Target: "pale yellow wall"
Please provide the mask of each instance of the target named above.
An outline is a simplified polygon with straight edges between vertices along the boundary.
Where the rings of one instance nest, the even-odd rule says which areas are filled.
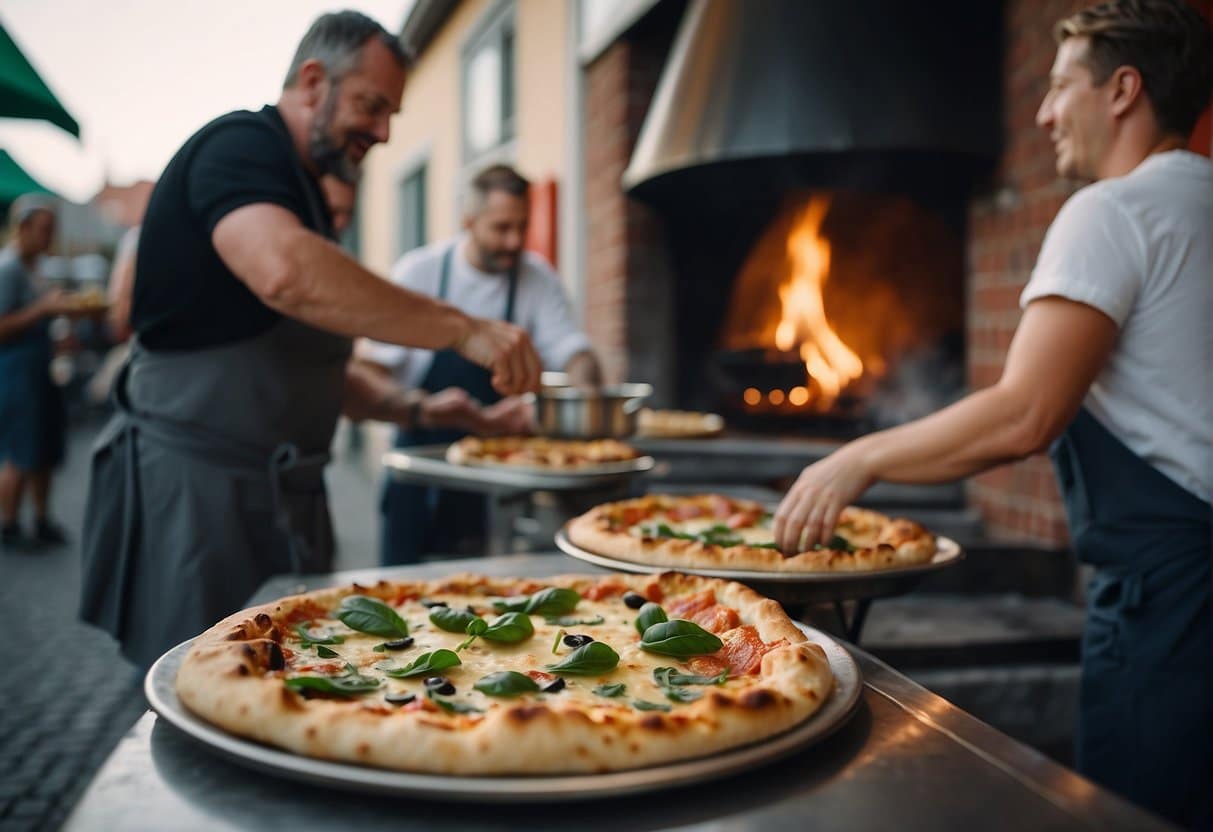
[[[372,150],[365,167],[360,208],[362,258],[367,266],[384,275],[398,255],[398,184],[416,160],[427,160],[427,232],[430,241],[446,238],[457,230],[457,193],[461,161],[460,124],[461,47],[471,28],[492,5],[491,0],[464,0],[425,50],[407,82],[401,113],[393,120],[390,142]],[[516,0],[516,80],[515,163],[523,174],[535,180],[554,178],[564,184],[567,81],[566,50],[568,3],[564,0]]]
[[[517,0],[517,55],[516,59],[518,120],[516,134],[517,144],[516,165],[524,175],[536,181],[553,178],[563,185],[564,179],[567,100],[567,75],[568,3],[564,0]]]

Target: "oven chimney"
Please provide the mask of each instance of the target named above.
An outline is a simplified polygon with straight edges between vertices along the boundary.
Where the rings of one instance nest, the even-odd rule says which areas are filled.
[[[997,157],[999,143],[1001,3],[967,0],[910,3],[903,0],[764,0],[754,3],[725,0],[694,0],[687,9],[622,182],[632,195],[653,203],[702,199],[760,188],[818,187],[913,191],[970,190],[974,179]]]

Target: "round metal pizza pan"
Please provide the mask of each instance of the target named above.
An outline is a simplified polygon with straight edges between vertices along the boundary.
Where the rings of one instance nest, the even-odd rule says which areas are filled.
[[[393,771],[304,757],[230,734],[189,712],[175,694],[176,674],[193,640],[167,651],[149,670],[144,684],[146,697],[158,716],[199,743],[208,750],[241,765],[295,780],[359,792],[442,800],[458,799],[489,803],[561,802],[594,799],[653,791],[723,777],[778,760],[822,740],[842,727],[856,710],[864,684],[857,663],[841,644],[821,631],[797,623],[807,636],[825,650],[836,684],[825,704],[805,722],[786,732],[756,743],[702,758],[625,771],[582,775],[460,777]]]
[[[467,490],[490,491],[579,490],[614,484],[621,480],[651,470],[656,463],[652,456],[643,456],[630,460],[608,463],[571,470],[559,471],[521,466],[485,464],[457,465],[446,461],[447,444],[392,450],[384,455],[383,462],[388,474],[397,481],[421,483]]]
[[[818,603],[894,596],[906,593],[928,575],[955,565],[963,560],[964,552],[957,542],[947,537],[937,537],[937,550],[931,561],[915,566],[864,572],[763,572],[752,570],[681,568],[642,564],[592,552],[577,546],[569,540],[566,525],[557,532],[554,542],[562,552],[584,562],[609,569],[635,574],[657,574],[670,571],[737,581],[782,603]]]

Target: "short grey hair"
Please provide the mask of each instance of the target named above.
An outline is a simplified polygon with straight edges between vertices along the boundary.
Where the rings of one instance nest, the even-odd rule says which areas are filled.
[[[336,82],[358,66],[363,48],[371,38],[377,39],[388,49],[401,68],[408,68],[410,57],[399,41],[377,22],[362,13],[348,10],[325,14],[315,20],[301,41],[289,67],[283,87],[288,89],[296,83],[301,68],[308,60],[317,60],[323,65],[330,78]]]
[[[525,199],[529,199],[530,182],[512,167],[502,164],[495,164],[479,172],[466,186],[463,199],[463,209],[466,216],[476,215],[482,210],[489,194],[495,191],[505,192],[513,196]]]

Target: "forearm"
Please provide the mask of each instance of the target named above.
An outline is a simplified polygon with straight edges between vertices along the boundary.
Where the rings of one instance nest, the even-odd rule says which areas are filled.
[[[44,316],[39,309],[33,306],[28,306],[6,315],[0,316],[0,343],[5,343],[14,340],[41,321]]]
[[[1041,449],[1051,439],[1028,398],[1000,384],[977,392],[930,416],[887,430],[868,435],[853,443],[852,450],[875,480],[922,483],[950,481],[967,477],[994,466],[1024,458]]]
[[[303,228],[288,232],[279,279],[259,293],[263,301],[282,314],[329,331],[351,336],[360,335],[384,342],[436,350],[453,346],[466,335],[469,325],[468,317],[451,305],[396,286],[362,267],[335,245]]]
[[[343,402],[343,413],[352,420],[359,421],[368,419],[393,423],[406,427],[414,427],[423,401],[427,395],[426,391],[418,389],[408,390],[399,385],[383,367],[355,358],[347,366]]]

